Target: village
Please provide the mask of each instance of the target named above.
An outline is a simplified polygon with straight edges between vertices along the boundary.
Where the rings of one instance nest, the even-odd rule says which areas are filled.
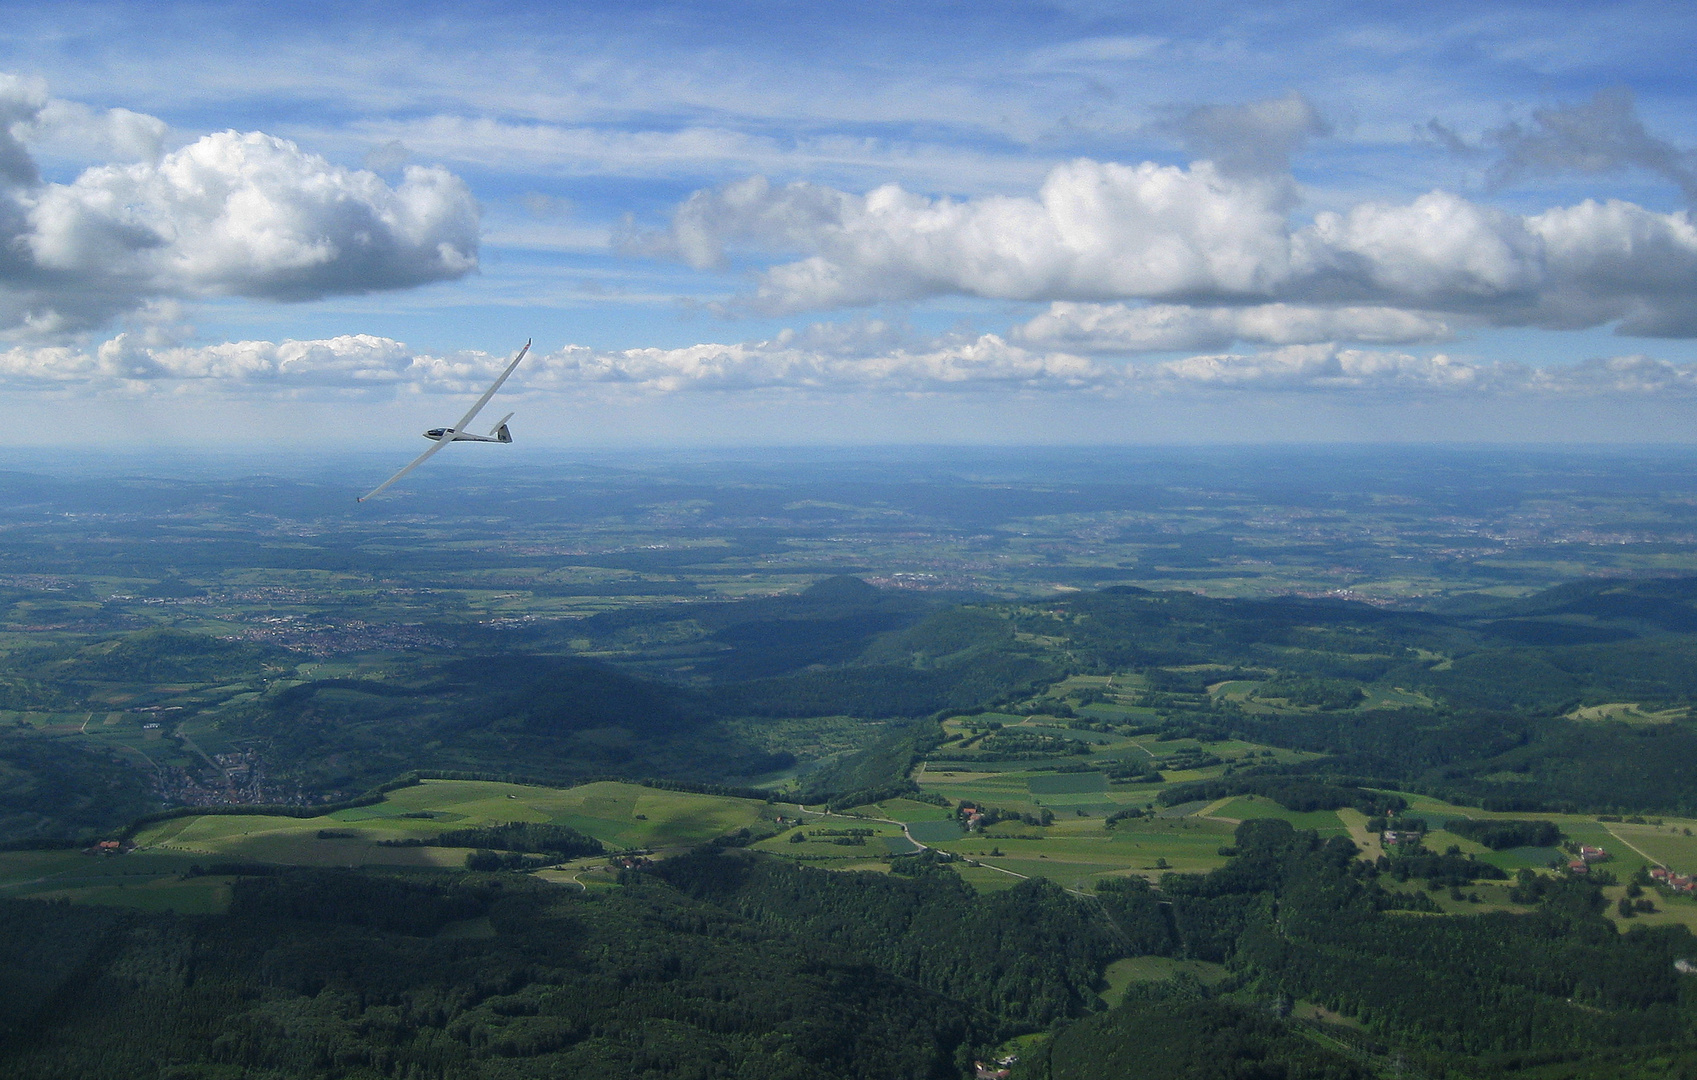
[[[178,765],[159,765],[154,778],[155,791],[167,805],[200,806],[248,805],[276,805],[301,806],[323,801],[332,796],[310,797],[297,785],[283,784],[270,780],[262,757],[256,750],[249,749],[228,753],[220,753],[206,759],[206,765],[195,770]]]

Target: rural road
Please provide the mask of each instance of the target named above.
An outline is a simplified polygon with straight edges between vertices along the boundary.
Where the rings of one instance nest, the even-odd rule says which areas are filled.
[[[1605,830],[1648,861],[1653,866],[1665,868],[1664,864],[1659,860],[1652,857],[1611,828],[1608,823],[1603,823]]]
[[[850,815],[834,814],[826,810],[811,810],[800,804],[794,804],[800,813],[815,814],[822,818],[840,818],[846,820],[871,821],[900,825],[905,839],[920,850],[930,850],[929,846],[922,843],[913,838],[906,823],[887,818],[876,818]]]

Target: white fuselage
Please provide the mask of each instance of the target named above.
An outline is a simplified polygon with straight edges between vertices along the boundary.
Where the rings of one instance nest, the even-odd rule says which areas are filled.
[[[466,441],[499,442],[505,441],[494,435],[486,436],[457,431],[450,428],[436,428],[423,433],[424,437],[438,441],[445,439],[449,441]]]

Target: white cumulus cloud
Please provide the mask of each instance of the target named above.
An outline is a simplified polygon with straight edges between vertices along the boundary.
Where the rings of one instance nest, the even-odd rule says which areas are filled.
[[[477,266],[479,210],[465,183],[441,168],[408,167],[401,182],[392,186],[372,172],[342,168],[273,135],[229,131],[211,134],[167,155],[156,154],[163,125],[134,113],[95,114],[64,103],[55,106],[35,83],[0,80],[0,330],[25,327],[46,333],[90,327],[156,299],[230,295],[278,300],[296,300],[408,287],[463,276]],[[115,155],[142,160],[90,167],[67,184],[42,183],[23,140],[34,129],[78,130],[92,142],[104,140]]]
[[[71,383],[199,381],[241,385],[264,384],[299,386],[374,386],[426,381],[418,357],[402,343],[369,335],[351,335],[317,341],[241,341],[194,347],[148,345],[136,335],[125,333],[104,342],[91,351],[69,346],[17,346],[0,353],[0,379],[14,387]]]
[[[1664,336],[1697,335],[1697,230],[1688,212],[1660,213],[1623,201],[1584,202],[1531,215],[1513,214],[1438,190],[1403,204],[1371,202],[1319,214],[1305,227],[1290,220],[1294,188],[1287,178],[1226,174],[1205,160],[1184,169],[1147,163],[1131,166],[1080,159],[1054,167],[1035,196],[935,200],[888,185],[862,195],[801,183],[776,188],[759,178],[695,193],[678,208],[667,231],[633,238],[632,249],[675,256],[699,267],[721,265],[734,249],[798,258],[763,270],[745,305],[776,313],[960,294],[1019,301],[1107,302],[1135,300],[1243,305],[1291,304],[1389,308],[1466,316],[1497,325],[1577,328],[1619,321],[1622,332]]]
[[[1259,296],[1271,293],[1290,275],[1290,241],[1285,229],[1288,187],[1279,182],[1231,180],[1203,161],[1185,169],[1145,163],[1136,167],[1078,159],[1051,170],[1036,199],[998,196],[964,201],[925,198],[889,184],[862,197],[802,182],[775,189],[759,178],[697,193],[680,207],[667,234],[648,239],[649,251],[671,251],[698,267],[717,264],[732,245],[813,254],[766,271],[759,284],[756,306],[777,310],[821,308],[959,292],[1008,299],[1100,299],[1182,295]]]
[[[1486,388],[1496,374],[1495,367],[1458,362],[1442,354],[1430,357],[1345,348],[1330,344],[1293,346],[1255,355],[1206,355],[1165,362],[1146,371],[1145,378],[1184,385],[1244,389],[1291,390],[1401,390],[1440,391]]]
[[[583,382],[627,384],[647,390],[666,392],[686,390],[742,390],[773,387],[813,390],[868,388],[915,392],[995,387],[1084,389],[1112,380],[1112,373],[1085,358],[1061,353],[1040,353],[1014,345],[993,334],[955,340],[945,340],[857,355],[831,351],[786,335],[773,340],[735,344],[703,344],[673,349],[635,349],[612,352],[570,349],[546,358],[540,381],[557,386]]]

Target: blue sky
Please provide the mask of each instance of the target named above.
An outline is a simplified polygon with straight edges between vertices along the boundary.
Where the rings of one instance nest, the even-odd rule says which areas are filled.
[[[0,5],[0,230],[0,394],[10,441],[290,442],[305,437],[378,445],[444,419],[527,336],[537,348],[513,382],[516,433],[529,444],[1399,440],[1688,441],[1697,430],[1697,156],[1690,58],[1697,15],[1668,4],[1353,4],[931,4]]]

